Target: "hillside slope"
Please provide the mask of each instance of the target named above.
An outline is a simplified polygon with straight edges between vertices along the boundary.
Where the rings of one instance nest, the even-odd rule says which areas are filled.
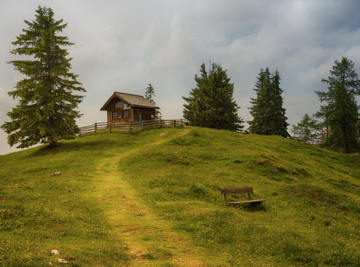
[[[65,258],[73,266],[284,266],[312,265],[360,266],[359,239],[358,231],[360,224],[360,159],[359,154],[343,155],[275,136],[242,135],[226,131],[192,128],[174,129],[149,130],[133,135],[104,133],[82,137],[72,141],[62,142],[60,148],[53,150],[38,148],[0,156],[0,241],[0,263],[7,265],[33,266],[56,265],[58,258]],[[227,207],[222,201],[219,189],[225,187],[241,187],[246,185],[254,187],[254,197],[267,199],[262,207],[243,206],[239,208]],[[52,249],[60,250],[60,255],[50,254]],[[229,199],[245,198],[243,196],[233,196]]]

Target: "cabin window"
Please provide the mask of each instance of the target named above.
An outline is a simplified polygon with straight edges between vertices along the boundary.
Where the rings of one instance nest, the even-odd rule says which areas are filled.
[[[129,110],[124,110],[123,112],[123,116],[124,118],[129,117]]]
[[[115,108],[122,108],[124,106],[124,102],[118,102],[115,104]]]
[[[117,119],[118,115],[117,117],[117,112],[115,111],[116,112],[112,112],[112,119]]]

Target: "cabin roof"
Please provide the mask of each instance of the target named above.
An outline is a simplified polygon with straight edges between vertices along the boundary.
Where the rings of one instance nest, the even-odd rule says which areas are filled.
[[[142,96],[140,95],[131,94],[119,92],[114,92],[113,94],[102,107],[99,111],[106,111],[108,106],[114,98],[120,99],[128,104],[132,107],[142,107],[154,109],[159,109],[159,107],[150,102]]]

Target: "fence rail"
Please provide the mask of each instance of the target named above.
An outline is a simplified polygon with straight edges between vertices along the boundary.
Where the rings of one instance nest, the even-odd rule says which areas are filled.
[[[115,132],[125,132],[134,133],[150,128],[173,127],[181,127],[185,125],[185,121],[182,119],[170,119],[166,120],[150,120],[138,122],[111,123],[103,122],[96,123],[87,126],[79,127],[80,131],[80,136],[90,133],[96,133],[101,130],[104,132],[104,130],[109,130],[110,133]]]

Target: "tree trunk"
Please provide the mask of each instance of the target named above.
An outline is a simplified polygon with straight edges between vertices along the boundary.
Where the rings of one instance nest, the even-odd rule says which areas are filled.
[[[58,142],[54,141],[50,141],[52,142],[49,142],[49,144],[48,148],[51,149],[56,148],[58,146]]]

